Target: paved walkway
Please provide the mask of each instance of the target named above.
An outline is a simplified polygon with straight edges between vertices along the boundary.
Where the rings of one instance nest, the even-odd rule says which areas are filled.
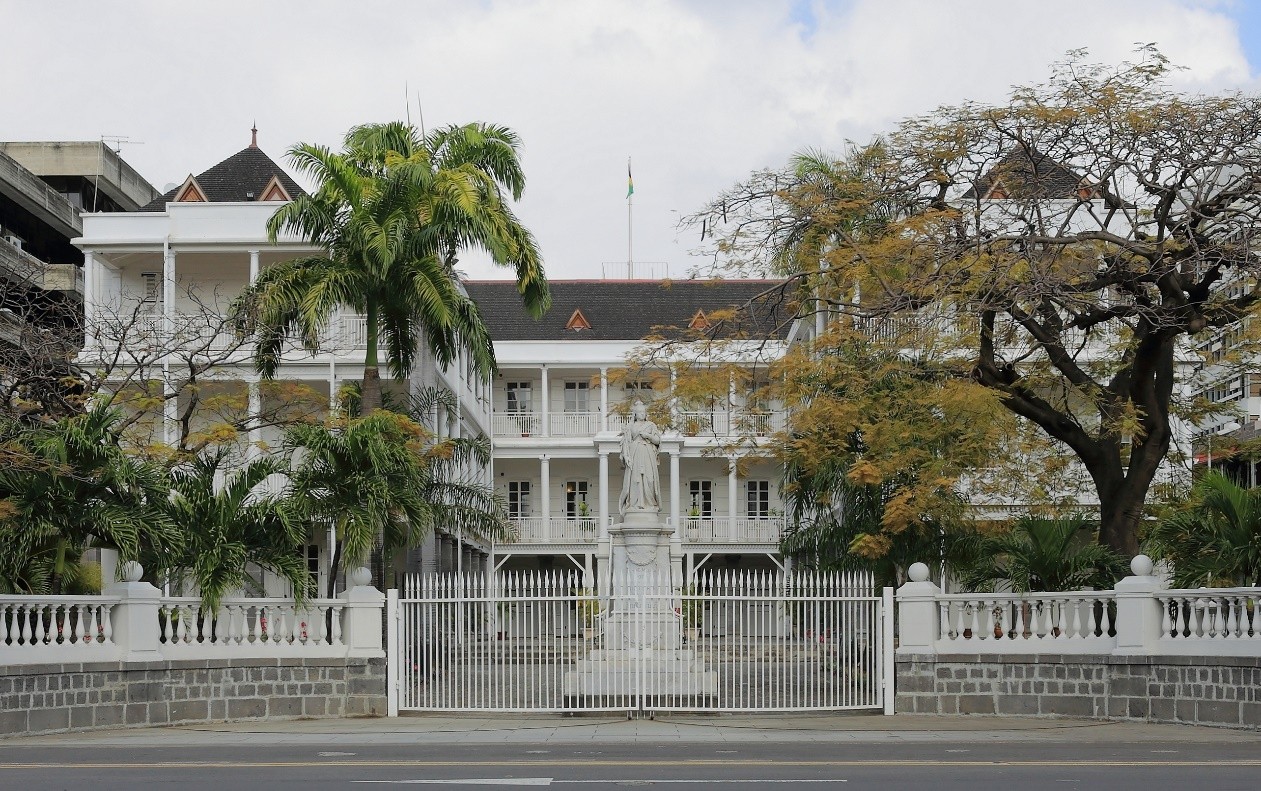
[[[627,720],[623,717],[584,716],[580,717],[504,715],[475,716],[408,716],[397,718],[254,722],[85,732],[0,740],[0,748],[57,745],[84,747],[144,746],[148,747],[262,745],[429,745],[520,744],[541,745],[667,743],[895,743],[968,742],[1144,743],[1261,744],[1261,733],[1189,726],[1051,719],[906,715],[706,716],[681,714],[649,720]]]

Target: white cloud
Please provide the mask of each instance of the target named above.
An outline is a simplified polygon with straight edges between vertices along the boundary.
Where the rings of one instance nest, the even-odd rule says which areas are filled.
[[[634,156],[636,259],[668,262],[676,275],[687,269],[690,238],[676,240],[675,219],[755,168],[779,164],[805,146],[835,147],[888,127],[902,117],[963,99],[998,100],[1010,85],[1040,80],[1069,48],[1088,47],[1098,60],[1116,61],[1131,55],[1136,42],[1157,42],[1174,61],[1189,68],[1178,79],[1194,90],[1246,85],[1253,79],[1233,22],[1215,3],[1148,0],[1021,2],[1010,0],[875,0],[812,4],[809,29],[792,2],[589,2],[255,2],[101,4],[92,2],[29,4],[12,1],[2,11],[8,31],[19,33],[0,53],[8,106],[0,131],[3,139],[90,139],[124,133],[144,142],[123,154],[159,187],[206,167],[247,144],[249,123],[257,117],[263,147],[277,157],[295,140],[335,144],[351,124],[403,116],[405,81],[421,92],[428,124],[484,120],[510,125],[523,136],[529,185],[520,213],[535,230],[553,277],[599,277],[601,262],[626,258],[625,159]],[[473,274],[488,275],[486,266],[470,260]]]

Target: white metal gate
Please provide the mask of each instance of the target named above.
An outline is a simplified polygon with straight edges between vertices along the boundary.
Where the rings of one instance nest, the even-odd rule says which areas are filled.
[[[460,575],[412,576],[388,597],[390,711],[776,711],[878,709],[892,712],[892,588],[877,591],[869,574],[777,574],[737,572],[701,576],[681,589],[656,584],[604,594],[582,587],[576,575],[535,573],[507,574],[494,580]]]

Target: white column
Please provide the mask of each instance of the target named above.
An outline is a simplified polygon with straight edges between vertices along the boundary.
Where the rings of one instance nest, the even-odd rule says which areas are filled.
[[[540,434],[545,437],[550,436],[550,419],[549,415],[550,409],[549,371],[547,365],[541,366],[541,418],[542,424]]]
[[[338,408],[337,399],[336,370],[336,365],[334,357],[330,356],[328,377],[329,395],[329,411],[330,415],[335,414]]]
[[[175,396],[175,389],[171,381],[169,363],[163,362],[163,401],[162,417],[163,427],[163,442],[168,446],[174,446],[176,442],[176,422],[178,418],[178,400]]]
[[[674,531],[674,538],[682,539],[681,507],[680,450],[677,446],[670,450],[670,514]]]
[[[83,296],[84,316],[85,344],[91,345],[92,329],[95,322],[96,300],[96,287],[98,276],[96,269],[96,262],[94,253],[90,251],[85,251],[83,268],[84,280],[84,292]]]
[[[608,419],[608,367],[600,367],[600,374],[601,404],[601,430],[606,432],[609,428]],[[607,465],[607,453],[605,460]]]
[[[174,326],[175,304],[175,287],[176,253],[167,245],[164,250],[163,275],[162,287],[163,291],[163,313],[165,318],[164,323],[168,335],[173,332]]]
[[[941,590],[929,580],[929,569],[925,564],[916,562],[908,570],[909,581],[897,590],[897,603],[899,619],[898,632],[899,644],[896,652],[900,655],[930,655],[936,653],[936,643],[940,617],[938,612],[936,598]]]
[[[262,432],[259,420],[262,411],[260,383],[256,377],[248,382],[248,411],[250,428],[248,434],[249,447],[247,451],[247,458],[252,459],[258,456],[260,452],[260,445],[262,438]]]
[[[1113,653],[1119,655],[1151,655],[1156,649],[1162,634],[1162,609],[1154,594],[1163,587],[1161,579],[1153,575],[1153,563],[1148,556],[1140,554],[1132,559],[1130,565],[1132,573],[1114,585],[1117,612],[1116,621],[1116,647]]]
[[[254,284],[258,277],[259,273],[259,256],[260,254],[258,250],[249,250],[249,284]]]
[[[540,500],[544,523],[543,527],[544,535],[551,537],[551,509],[550,496],[551,492],[550,477],[550,458],[544,454],[540,459],[540,477],[541,495]]]
[[[728,485],[728,539],[737,535],[735,528],[735,520],[737,516],[738,498],[737,490],[738,484],[736,458],[732,456],[729,460]]]
[[[609,502],[609,454],[607,450],[600,449],[598,453],[599,459],[599,517],[600,521],[599,528],[599,536],[601,540],[606,539],[610,519]]]

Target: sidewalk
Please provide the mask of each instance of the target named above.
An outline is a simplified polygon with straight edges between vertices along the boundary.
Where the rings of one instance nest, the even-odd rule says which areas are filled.
[[[1051,719],[913,715],[791,715],[731,716],[682,714],[658,716],[656,720],[628,720],[621,716],[497,715],[470,716],[433,715],[392,718],[253,722],[85,732],[0,740],[0,749],[41,745],[131,747],[270,745],[421,745],[522,744],[539,745],[684,742],[689,743],[763,743],[794,742],[840,743],[986,742],[1125,743],[1261,743],[1261,733],[1189,726]]]

